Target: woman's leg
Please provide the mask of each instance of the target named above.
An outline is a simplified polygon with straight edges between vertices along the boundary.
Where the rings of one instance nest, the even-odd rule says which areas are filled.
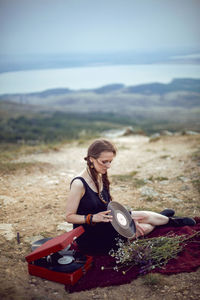
[[[193,226],[197,223],[196,222],[193,218],[183,217],[180,218],[176,217],[177,218],[169,217],[157,213],[149,211],[132,211],[131,214],[132,218],[136,221],[136,228],[137,226],[136,236],[138,237],[142,235],[145,235],[149,233],[157,226],[168,224],[173,227],[182,226]]]
[[[156,226],[168,224],[169,218],[165,216],[158,213],[153,212],[149,211],[132,211],[131,214],[132,218],[135,220],[136,226],[136,237],[143,236],[141,235],[146,235],[152,231],[155,227]]]
[[[153,212],[149,211],[132,211],[131,214],[132,218],[136,220],[139,223],[145,224],[149,224],[153,226],[165,225],[166,224],[169,222],[169,218],[165,216],[158,213]]]

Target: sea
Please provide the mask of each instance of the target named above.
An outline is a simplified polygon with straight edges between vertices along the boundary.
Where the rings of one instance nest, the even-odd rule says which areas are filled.
[[[38,92],[50,89],[59,88],[68,88],[73,90],[98,88],[110,84],[121,83],[128,86],[157,82],[164,83],[168,83],[174,79],[179,78],[196,78],[200,79],[200,65],[190,64],[148,64],[144,65],[96,65],[88,67],[79,67],[59,69],[54,69],[32,70],[1,73],[0,76],[0,94],[6,94],[27,93]]]

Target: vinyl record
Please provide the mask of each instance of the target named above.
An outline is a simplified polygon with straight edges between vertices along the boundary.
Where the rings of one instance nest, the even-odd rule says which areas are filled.
[[[64,264],[69,264],[74,261],[74,257],[67,255],[65,256],[64,256],[59,259],[58,258],[58,263],[63,265]]]
[[[49,257],[44,257],[34,261],[34,264],[41,267],[48,269],[52,271],[67,273],[71,273],[75,271],[84,266],[87,260],[87,257],[84,255],[78,253],[77,252],[73,258],[72,256],[72,261],[67,264],[65,264],[61,263],[64,258],[64,256],[61,256],[58,252],[53,254],[48,256]]]
[[[38,240],[32,243],[31,246],[32,251],[36,250],[36,249],[42,245],[49,240],[53,239],[51,238],[44,238],[39,240]]]
[[[125,207],[118,203],[119,202],[112,201],[110,202],[109,203],[107,209],[112,211],[111,212],[110,214],[111,214],[113,218],[111,222],[112,225],[119,234],[127,238],[133,238],[136,232],[136,227],[134,222],[130,214]]]
[[[80,254],[76,254],[75,257],[71,257],[72,259],[71,263],[68,261],[70,263],[64,264],[65,257],[67,256],[64,256],[61,258],[55,254],[54,255],[55,258],[57,257],[59,259],[54,259],[53,258],[52,264],[48,266],[49,269],[55,271],[59,272],[70,273],[75,271],[85,265],[87,259],[85,255]],[[70,257],[69,255],[68,257]],[[61,263],[62,262],[64,263]]]

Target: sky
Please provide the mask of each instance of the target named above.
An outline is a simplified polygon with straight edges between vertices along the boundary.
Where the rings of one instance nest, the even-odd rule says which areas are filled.
[[[68,53],[102,53],[122,51],[159,51],[165,49],[200,49],[200,0],[0,0],[0,54],[45,54]]]

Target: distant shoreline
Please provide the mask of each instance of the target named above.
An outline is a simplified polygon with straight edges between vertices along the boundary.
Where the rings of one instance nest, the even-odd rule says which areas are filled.
[[[127,86],[131,86],[158,82],[159,83],[168,83],[177,78],[183,78],[200,79],[200,65],[184,64],[157,64],[113,65],[101,65],[90,67],[79,67],[56,69],[49,69],[22,71],[2,73],[0,75],[0,95],[9,94],[21,94],[38,92],[52,89],[63,88],[73,90],[81,90],[99,88],[106,85],[119,83]]]
[[[0,74],[14,72],[41,70],[57,69],[80,68],[85,68],[103,66],[135,65],[167,64],[183,64],[200,65],[200,49],[179,49],[175,50],[168,50],[148,52],[142,51],[118,51],[111,53],[74,53],[34,54],[7,54],[0,54]]]

